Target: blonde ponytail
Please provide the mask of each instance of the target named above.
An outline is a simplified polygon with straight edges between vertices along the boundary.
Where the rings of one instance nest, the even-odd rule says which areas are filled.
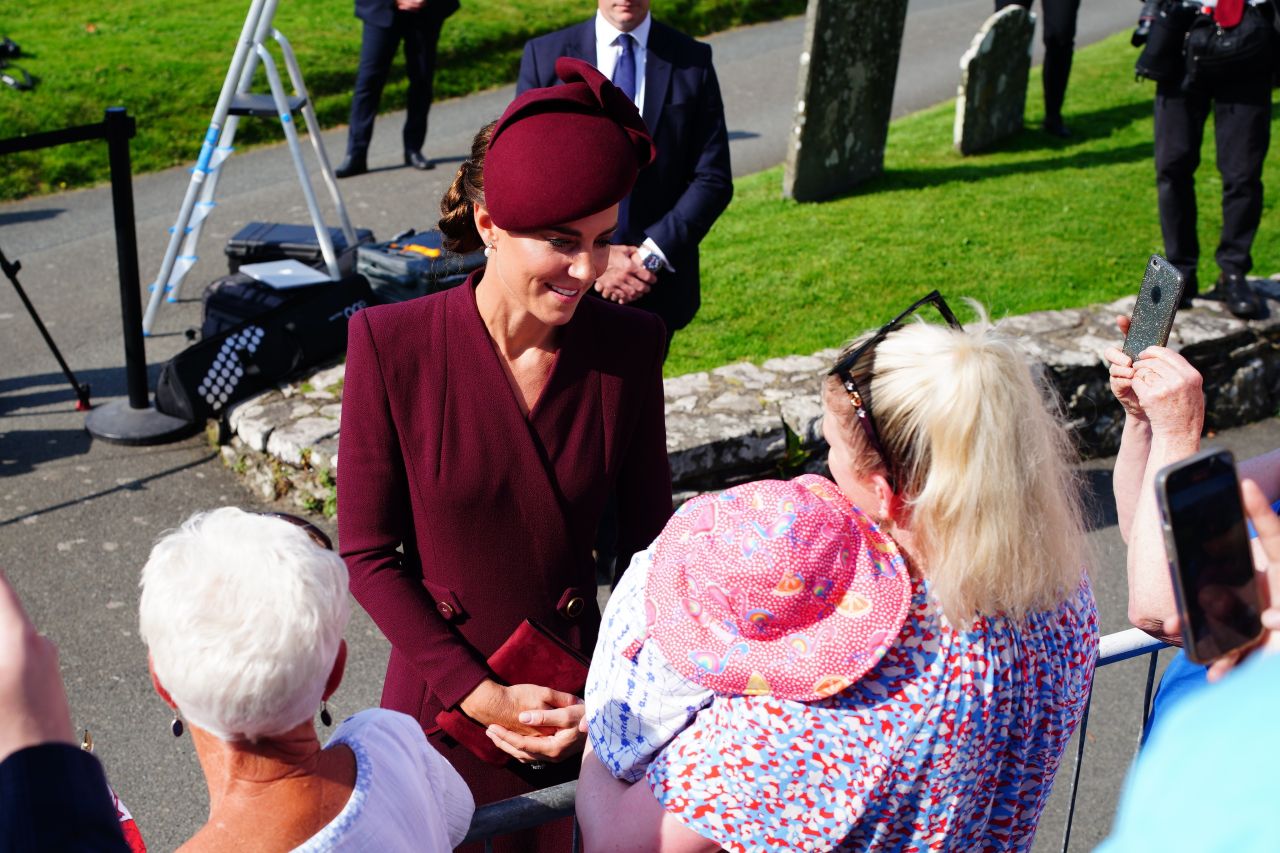
[[[883,443],[899,471],[898,490],[907,502],[911,527],[924,573],[946,618],[955,626],[969,625],[975,617],[1003,613],[1015,618],[1056,606],[1074,591],[1080,580],[1086,547],[1072,445],[1052,400],[1033,380],[1029,359],[1014,340],[1001,334],[980,310],[980,322],[963,331],[916,322],[890,334],[877,346],[871,385],[874,417]],[[869,454],[848,406],[833,409],[864,471],[880,465],[877,455]],[[828,399],[839,399],[838,384]]]

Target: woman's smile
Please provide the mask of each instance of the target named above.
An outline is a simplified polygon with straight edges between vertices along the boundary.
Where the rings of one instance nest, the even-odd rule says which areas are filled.
[[[586,289],[585,287],[575,288],[570,288],[547,284],[546,287],[559,296],[563,298],[566,302],[570,302],[577,298]]]

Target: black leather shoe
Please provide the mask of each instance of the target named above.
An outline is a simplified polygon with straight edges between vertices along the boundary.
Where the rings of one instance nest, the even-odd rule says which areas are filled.
[[[343,161],[335,171],[335,176],[340,179],[354,176],[366,173],[368,169],[366,156],[363,152],[359,154],[348,154]]]
[[[1047,133],[1061,139],[1067,139],[1071,138],[1073,134],[1065,124],[1060,116],[1052,118],[1046,117],[1042,123],[1042,129]]]
[[[435,168],[435,164],[424,156],[420,151],[405,150],[404,155],[404,161],[406,165],[418,170],[430,170]]]
[[[1230,312],[1237,317],[1245,319],[1259,317],[1262,312],[1262,301],[1249,285],[1244,275],[1223,273],[1216,282],[1215,290]]]

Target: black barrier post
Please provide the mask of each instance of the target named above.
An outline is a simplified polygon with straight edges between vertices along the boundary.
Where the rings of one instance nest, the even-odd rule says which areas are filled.
[[[195,430],[196,424],[161,413],[154,408],[149,399],[145,346],[142,331],[142,316],[129,140],[135,135],[136,123],[121,106],[106,109],[102,127],[108,146],[125,353],[128,400],[112,402],[98,407],[86,418],[85,428],[94,436],[115,443],[134,445],[157,444],[183,437]]]
[[[136,123],[121,106],[106,109],[104,122],[109,159],[118,267],[129,405],[135,409],[146,409],[149,404],[147,381],[145,347],[141,326],[140,282],[131,176],[130,140],[136,133]]]

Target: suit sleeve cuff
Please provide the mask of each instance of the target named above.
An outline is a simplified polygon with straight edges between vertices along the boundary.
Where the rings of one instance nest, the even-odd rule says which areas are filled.
[[[0,806],[0,848],[19,850],[101,851],[128,851],[101,764],[93,756],[77,747],[61,743],[46,743],[17,751],[0,763],[0,789],[5,795]]]

